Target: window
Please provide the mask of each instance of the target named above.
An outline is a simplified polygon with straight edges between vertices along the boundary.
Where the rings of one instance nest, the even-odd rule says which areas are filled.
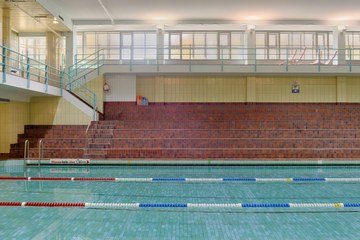
[[[44,63],[46,62],[47,49],[46,42],[46,38],[45,36],[39,37],[34,37],[36,36],[32,37],[19,37],[19,52],[24,55],[28,56],[30,58],[38,61]]]
[[[177,59],[188,60],[192,59],[197,60],[205,60],[228,59],[245,59],[245,53],[244,49],[245,45],[245,32],[189,32],[165,32],[164,41],[165,50],[164,51],[165,59]]]
[[[333,52],[331,48],[333,44],[332,37],[332,32],[256,32],[256,56],[258,60],[265,60],[284,59],[289,58],[300,51],[305,50],[303,57],[303,59],[317,59],[320,53],[321,58],[328,58],[331,54]]]
[[[78,32],[77,37],[77,50],[78,58],[81,59],[85,58],[90,55],[96,53],[98,50],[103,55],[105,59],[120,60],[128,60],[133,59],[133,60],[156,59],[156,32]]]
[[[345,40],[346,42],[346,60],[360,60],[360,32],[346,32]]]

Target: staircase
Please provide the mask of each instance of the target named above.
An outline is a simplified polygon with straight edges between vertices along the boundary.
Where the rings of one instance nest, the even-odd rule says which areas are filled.
[[[116,126],[117,121],[101,121],[97,122],[92,122],[87,134],[85,151],[84,152],[83,158],[98,159],[106,159],[108,154],[107,150],[110,148],[113,141],[114,134],[114,130]]]

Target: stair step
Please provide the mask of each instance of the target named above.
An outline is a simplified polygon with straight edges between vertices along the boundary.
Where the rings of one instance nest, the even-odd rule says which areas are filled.
[[[109,148],[110,146],[110,144],[104,144],[92,143],[87,145],[89,146],[88,149],[94,149]]]

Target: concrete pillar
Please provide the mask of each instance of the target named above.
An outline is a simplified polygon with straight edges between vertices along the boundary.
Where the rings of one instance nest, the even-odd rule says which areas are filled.
[[[2,21],[2,45],[6,47],[11,48],[11,24],[10,13],[10,9],[8,8],[3,8],[2,10],[3,14]]]
[[[255,25],[248,25],[248,26],[245,32],[246,36],[247,43],[246,48],[248,49],[247,54],[247,64],[255,64],[255,60],[256,56],[255,57],[256,51],[255,52],[256,44],[256,38]]]
[[[46,64],[52,67],[58,68],[57,67],[57,53],[58,55],[57,46],[57,37],[54,33],[50,32],[48,32],[46,33],[47,51],[47,55]]]
[[[66,67],[68,67],[74,64],[74,32],[67,32],[65,33],[66,41],[66,54],[65,63]]]
[[[164,33],[165,35],[164,27],[163,25],[159,25],[158,24],[156,33],[157,35],[157,55],[158,63],[161,64],[163,63],[164,57]]]
[[[346,44],[346,37],[345,39],[346,33],[346,27],[344,26],[336,26],[333,30],[333,44],[334,50],[338,50],[337,55],[334,59],[334,64],[340,64],[338,65],[345,64],[346,62],[346,50],[345,52]]]

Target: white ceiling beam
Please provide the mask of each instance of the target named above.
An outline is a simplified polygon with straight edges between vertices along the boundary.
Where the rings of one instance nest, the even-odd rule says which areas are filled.
[[[72,31],[73,30],[73,26],[72,19],[68,16],[64,10],[62,10],[59,6],[58,7],[54,1],[48,0],[36,0],[40,5],[55,17],[56,17],[57,20],[62,22],[68,29]]]
[[[98,0],[99,3],[105,12],[107,16],[108,16],[111,21],[111,24],[114,25],[114,19],[111,14],[110,14],[108,10],[102,1],[103,0]]]

